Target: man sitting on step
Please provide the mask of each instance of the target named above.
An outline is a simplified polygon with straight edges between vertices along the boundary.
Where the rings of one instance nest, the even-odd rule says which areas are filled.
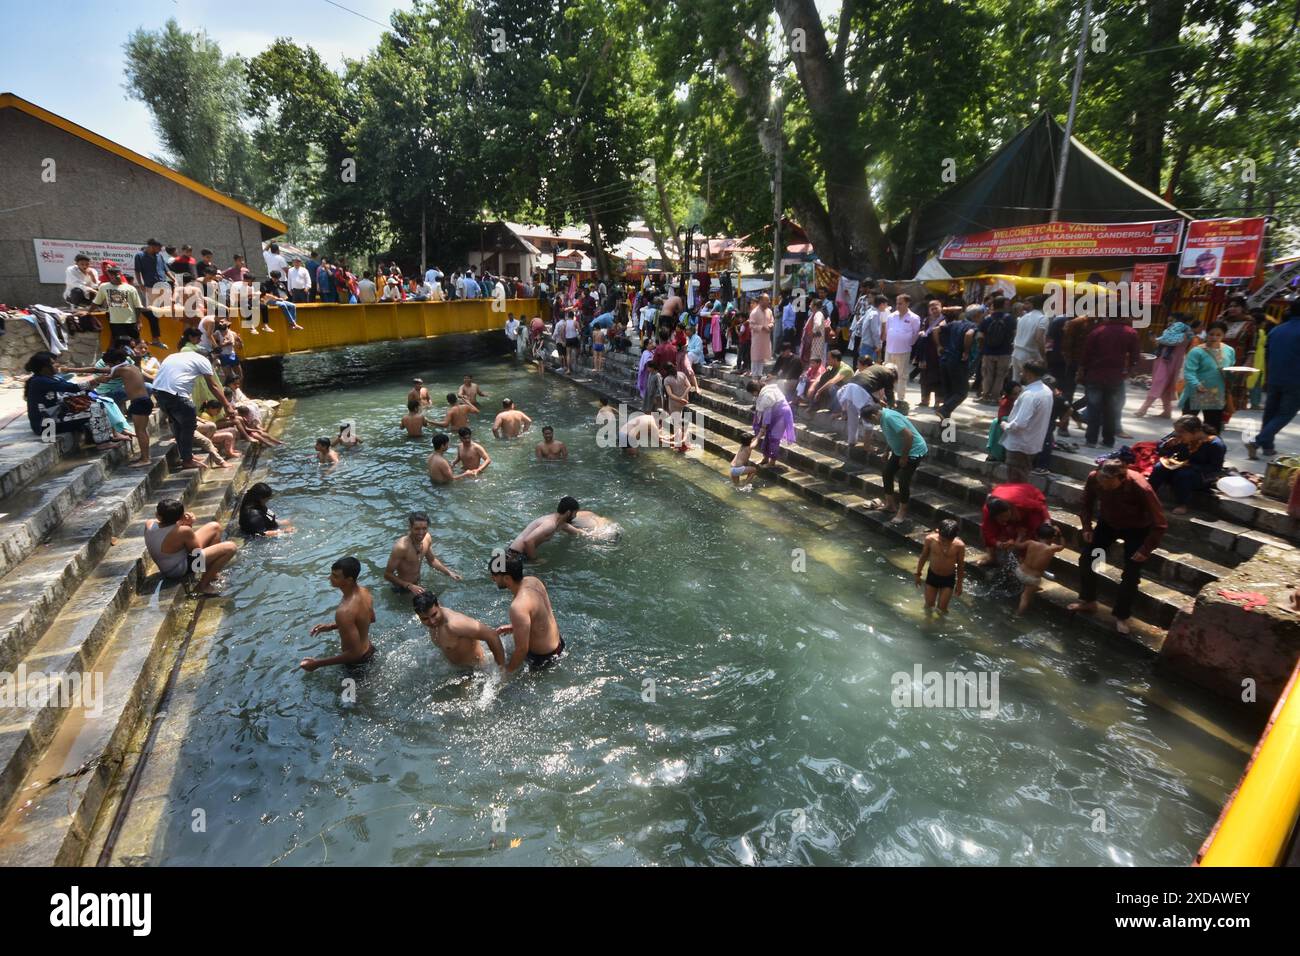
[[[214,584],[217,575],[233,558],[238,548],[237,543],[221,541],[222,534],[221,525],[216,521],[194,528],[195,515],[185,511],[183,503],[176,499],[163,499],[156,508],[157,520],[146,521],[145,540],[148,552],[165,579],[180,580],[191,572],[199,574],[197,593],[201,596],[215,596],[219,593]]]

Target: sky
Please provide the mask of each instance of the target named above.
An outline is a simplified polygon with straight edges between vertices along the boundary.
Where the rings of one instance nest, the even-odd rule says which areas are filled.
[[[128,99],[124,90],[124,42],[136,28],[159,29],[172,17],[189,33],[203,28],[225,54],[257,55],[278,37],[286,36],[314,48],[331,66],[340,67],[345,57],[358,59],[375,46],[394,9],[410,7],[411,3],[386,0],[298,0],[290,4],[269,3],[264,0],[59,0],[34,4],[29,0],[0,0],[0,22],[6,25],[5,54],[0,59],[0,91],[12,93],[148,157],[164,153],[147,108],[141,101]]]

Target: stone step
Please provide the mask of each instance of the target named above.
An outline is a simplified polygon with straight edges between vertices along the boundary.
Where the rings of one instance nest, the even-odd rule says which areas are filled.
[[[168,456],[175,458],[174,441],[155,444],[151,450],[152,466],[116,471],[96,489],[95,495],[80,502],[37,550],[10,571],[0,589],[0,671],[11,671],[32,647],[65,602],[109,550],[149,495],[169,474]],[[184,473],[197,482],[198,472]]]
[[[0,531],[0,579],[25,558],[83,501],[91,496],[117,470],[130,467],[128,463],[134,452],[134,445],[122,443],[111,450],[85,455],[65,456],[56,460],[46,472],[33,475],[26,485],[3,502],[6,513],[4,526]],[[151,446],[161,441],[159,412],[155,412],[150,422]]]
[[[68,434],[57,435],[54,442],[45,442],[32,433],[25,412],[0,431],[0,512],[8,512],[7,502],[37,478],[53,469],[61,459],[77,455],[82,441],[79,436]]]

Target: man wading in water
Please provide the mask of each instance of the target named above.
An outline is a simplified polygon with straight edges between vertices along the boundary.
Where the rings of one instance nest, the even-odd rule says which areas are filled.
[[[428,533],[429,519],[427,513],[413,512],[408,517],[409,533],[398,539],[393,548],[383,577],[392,584],[395,591],[420,595],[426,592],[420,584],[422,564],[426,561],[435,569],[455,581],[461,581],[461,576],[441,562],[433,553],[430,537]]]
[[[316,624],[311,631],[312,637],[328,631],[339,631],[342,653],[326,659],[304,658],[298,666],[309,672],[321,667],[339,664],[356,665],[368,662],[376,652],[368,637],[369,626],[376,620],[370,590],[357,583],[361,568],[359,561],[351,556],[336,560],[331,568],[330,584],[341,591],[343,596],[335,613],[335,624]]]
[[[504,649],[498,631],[471,617],[441,606],[436,596],[428,592],[420,592],[413,600],[414,610],[427,629],[433,642],[442,652],[450,664],[461,667],[481,667],[486,665],[487,659],[481,644],[487,644],[498,667],[505,667]]]
[[[524,576],[522,560],[518,557],[495,554],[489,561],[489,573],[498,588],[510,591],[513,597],[509,612],[510,623],[496,628],[496,634],[513,633],[514,649],[505,671],[513,674],[527,658],[529,670],[541,670],[549,667],[559,660],[565,649],[565,643],[560,634],[548,593],[542,582],[535,576]]]

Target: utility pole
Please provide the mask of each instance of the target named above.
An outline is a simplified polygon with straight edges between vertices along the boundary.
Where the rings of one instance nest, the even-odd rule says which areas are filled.
[[[428,271],[427,258],[426,223],[426,198],[422,195],[421,208],[421,256],[420,269],[422,277]]]
[[[1054,223],[1059,220],[1060,211],[1067,168],[1069,150],[1076,113],[1084,66],[1090,22],[1092,0],[1085,0],[1082,16],[1071,95],[1057,172],[1052,207],[1049,222]],[[1050,273],[1051,257],[1043,259],[1041,270],[1041,278],[1047,278]]]
[[[776,116],[774,121],[775,129],[774,210],[772,300],[774,310],[780,299],[781,290],[780,286],[781,280],[780,272],[782,256],[781,224],[782,214],[783,118],[783,99],[778,77],[773,86]],[[776,326],[774,322],[772,333],[775,344]]]

